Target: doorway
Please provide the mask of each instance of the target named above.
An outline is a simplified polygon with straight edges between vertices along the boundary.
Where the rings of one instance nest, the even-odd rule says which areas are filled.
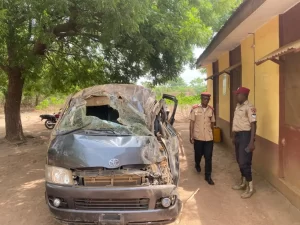
[[[281,176],[289,183],[298,188],[300,188],[300,173],[297,171],[300,171],[300,152],[299,148],[300,144],[300,101],[299,103],[300,95],[300,52],[292,54],[287,54],[284,58],[283,62],[280,67],[280,108],[279,106],[280,114],[280,131],[281,163],[282,167]]]

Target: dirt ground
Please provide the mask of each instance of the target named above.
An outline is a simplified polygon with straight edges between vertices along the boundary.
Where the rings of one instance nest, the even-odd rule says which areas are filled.
[[[239,197],[241,193],[231,190],[231,185],[239,178],[238,170],[232,154],[218,146],[215,146],[213,164],[213,177],[216,183],[216,186],[209,186],[205,182],[202,174],[198,174],[194,171],[193,164],[193,150],[188,141],[188,124],[182,120],[176,122],[176,127],[181,134],[184,141],[181,156],[181,171],[180,196],[184,205],[182,212],[178,220],[175,224],[190,225],[300,225],[300,212],[288,202],[285,198],[263,179],[258,175],[254,173],[254,178],[256,186],[257,192],[251,199],[243,200]],[[0,225],[54,225],[58,224],[51,217],[44,200],[44,167],[47,144],[49,133],[39,119],[39,113],[24,113],[22,116],[23,124],[26,134],[31,136],[26,144],[20,146],[8,144],[4,140],[4,116],[0,114]]]

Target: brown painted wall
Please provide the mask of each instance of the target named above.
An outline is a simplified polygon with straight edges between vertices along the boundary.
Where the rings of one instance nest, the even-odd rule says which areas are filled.
[[[213,104],[214,104],[213,106],[215,110],[216,117],[218,117],[219,113],[219,87],[218,89],[219,85],[219,81],[218,76],[217,78],[213,78]],[[213,63],[213,73],[214,75],[218,73],[219,71],[218,61],[217,61]]]
[[[300,37],[300,30],[298,26],[299,26],[300,22],[300,3],[298,3],[298,4],[285,13],[280,16],[280,45],[282,46],[292,42],[297,41]]]
[[[230,127],[232,127],[232,123],[235,109],[237,104],[236,96],[233,93],[234,89],[235,90],[242,85],[242,66],[239,66],[239,67],[235,69],[230,72]],[[229,56],[230,66],[232,66],[236,64],[241,63],[241,57],[242,59],[241,51],[241,47],[240,45],[234,49],[231,52],[230,50]],[[231,137],[231,133],[230,131],[230,135]]]
[[[241,62],[241,47],[240,45],[234,49],[233,50],[229,52],[230,60],[230,66],[232,66]]]

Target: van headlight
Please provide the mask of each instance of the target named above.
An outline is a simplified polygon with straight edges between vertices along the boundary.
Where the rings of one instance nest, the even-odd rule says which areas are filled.
[[[73,177],[72,175],[72,171],[67,169],[62,168],[53,166],[45,165],[45,178],[46,182],[58,184],[69,185],[73,185],[74,183]]]

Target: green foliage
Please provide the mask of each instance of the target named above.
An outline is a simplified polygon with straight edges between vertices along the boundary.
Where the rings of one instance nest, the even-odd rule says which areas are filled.
[[[194,64],[193,51],[194,46],[205,47],[210,39],[240,1],[235,0],[111,0],[4,0],[0,4],[0,69],[11,79],[3,79],[0,84],[1,92],[11,94],[6,97],[12,102],[21,96],[14,96],[12,91],[7,92],[11,84],[19,82],[17,93],[21,93],[24,79],[24,96],[49,95],[53,93],[68,93],[92,85],[108,83],[132,83],[146,75],[151,78],[153,85],[158,85],[177,78],[186,64]],[[17,138],[21,136],[20,126],[15,126],[16,123],[11,121],[11,126]],[[180,85],[180,91],[184,91]],[[15,114],[16,119],[20,119]]]
[[[190,83],[190,86],[198,96],[203,92],[206,90],[206,84],[203,78],[198,77],[198,78],[193,79]]]
[[[189,85],[185,83],[185,82],[181,77],[178,78],[167,82],[163,85],[155,86],[154,87],[149,84],[150,82],[146,83],[142,83],[149,86],[145,86],[148,87],[152,88],[154,92],[155,92],[158,99],[162,97],[163,93],[168,93],[174,95],[178,97],[188,97],[186,98],[182,98],[184,102],[189,101],[186,99],[193,99],[189,97],[192,96],[199,96],[201,92],[205,91],[206,89],[206,83],[203,78],[198,77],[192,80]]]
[[[50,96],[39,103],[37,107],[36,105],[36,109],[39,110],[47,109],[50,106],[58,106],[64,104],[65,98],[65,96]]]
[[[178,77],[178,78],[169,81],[164,84],[166,87],[173,88],[186,87],[187,85],[182,77]]]
[[[8,82],[6,75],[3,71],[0,70],[0,92],[3,97],[4,97],[5,94],[7,89],[7,80]]]
[[[145,81],[141,83],[141,85],[147,88],[152,89],[155,87],[152,82],[148,81]]]
[[[178,95],[176,97],[178,101],[178,105],[181,106],[191,106],[195,104],[199,104],[200,100],[200,99],[199,95],[187,96],[186,96],[182,94]],[[174,103],[172,101],[168,100],[166,100],[166,103],[169,105],[173,105]]]
[[[235,9],[244,1],[242,0],[208,0],[202,1],[204,0],[194,0],[198,2],[199,6],[199,13],[200,17],[204,24],[211,28],[214,32],[218,32],[223,25],[230,16]]]
[[[102,0],[90,0],[86,1],[72,0],[47,0],[43,1],[33,0],[3,0],[0,9],[0,62],[7,62],[6,58],[10,58],[7,65],[1,65],[2,69],[13,66],[22,68],[22,76],[26,78],[25,87],[30,92],[43,92],[47,89],[68,92],[76,86],[82,88],[93,84],[112,83],[131,83],[146,75],[152,78],[154,84],[160,84],[178,77],[185,64],[194,62],[192,51],[194,46],[206,46],[215,31],[216,32],[241,1],[237,0],[180,0],[176,1],[170,0],[114,0],[110,1]]]
[[[177,96],[177,97],[179,105],[190,105],[199,104],[200,100],[200,99],[199,95],[189,96],[184,96],[181,95]]]

